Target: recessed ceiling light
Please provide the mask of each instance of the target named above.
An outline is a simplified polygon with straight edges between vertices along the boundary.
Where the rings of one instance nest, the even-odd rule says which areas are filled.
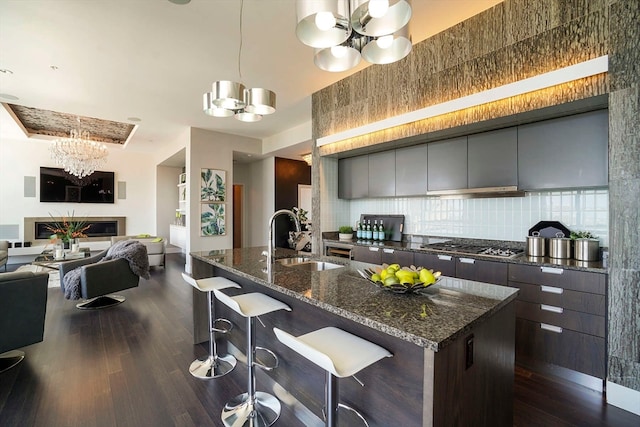
[[[141,120],[140,118],[136,117],[128,117],[127,120],[135,122],[140,122]]]
[[[169,2],[179,5],[183,5],[187,4],[192,0],[169,0]]]
[[[54,65],[50,65],[50,69],[54,70],[55,71],[59,69],[59,67]]]
[[[2,98],[14,101],[17,100],[19,100],[19,98],[13,95],[8,94],[0,93],[0,98]]]
[[[13,71],[12,71],[8,69],[0,69],[0,72],[4,74],[13,74]]]

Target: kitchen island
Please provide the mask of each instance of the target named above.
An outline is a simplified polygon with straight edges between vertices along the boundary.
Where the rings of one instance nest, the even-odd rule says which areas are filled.
[[[267,375],[315,415],[322,412],[324,376],[320,369],[278,342],[271,331],[274,326],[297,335],[327,326],[336,326],[386,348],[395,355],[367,368],[357,375],[366,388],[349,378],[341,379],[340,401],[360,409],[372,426],[491,425],[512,425],[515,319],[514,302],[518,289],[446,277],[420,295],[398,295],[382,290],[360,276],[356,270],[371,266],[339,258],[319,257],[315,258],[345,265],[339,268],[321,271],[308,271],[274,262],[271,277],[267,274],[265,259],[261,254],[265,247],[192,253],[192,275],[197,278],[219,275],[235,281],[243,287],[232,293],[261,292],[285,302],[292,308],[292,312],[276,312],[263,317],[266,328],[258,328],[257,345],[269,348],[280,356],[280,366]],[[194,342],[208,340],[206,298],[194,291]],[[230,319],[236,327],[228,339],[236,349],[244,349],[243,320],[220,304],[215,304],[218,315]],[[277,257],[295,255],[292,251],[278,250]],[[268,385],[258,377],[258,389]]]

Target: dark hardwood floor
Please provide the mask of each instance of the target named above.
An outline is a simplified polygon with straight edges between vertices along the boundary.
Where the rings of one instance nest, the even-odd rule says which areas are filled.
[[[0,426],[9,427],[176,426],[221,426],[220,415],[224,401],[245,391],[246,369],[240,362],[235,371],[221,379],[204,381],[192,377],[187,370],[191,361],[207,353],[209,346],[191,345],[190,287],[180,277],[184,264],[184,255],[168,253],[166,268],[154,268],[150,280],[141,280],[140,287],[122,292],[128,301],[116,307],[99,311],[80,311],[75,308],[75,302],[65,300],[59,289],[49,289],[44,342],[24,348],[27,357],[20,365],[0,375]],[[514,426],[640,426],[640,417],[606,404],[601,394],[557,378],[539,375],[518,367],[515,380]],[[286,406],[276,426],[300,426],[305,425]]]

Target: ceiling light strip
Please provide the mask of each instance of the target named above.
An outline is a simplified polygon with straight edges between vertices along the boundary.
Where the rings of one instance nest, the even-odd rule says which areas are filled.
[[[508,84],[477,93],[441,103],[351,129],[317,139],[317,146],[321,146],[406,124],[473,107],[527,93],[607,72],[608,68],[608,54],[600,57]]]

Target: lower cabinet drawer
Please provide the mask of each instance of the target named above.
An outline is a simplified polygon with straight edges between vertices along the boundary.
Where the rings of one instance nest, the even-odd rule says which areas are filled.
[[[553,364],[577,371],[596,377],[604,379],[605,375],[605,339],[565,329],[558,330],[547,324],[516,318],[516,359],[525,360],[535,360]]]
[[[383,263],[392,264],[396,263],[402,266],[410,266],[414,264],[414,256],[413,252],[392,249],[386,248],[381,248],[381,262]]]
[[[506,286],[508,282],[508,264],[500,262],[480,260],[464,257],[458,257],[456,264],[456,277],[469,280],[477,281]]]
[[[517,300],[516,303],[516,317],[532,321],[544,323],[555,326],[604,338],[605,334],[605,317],[574,311],[551,305],[533,303]]]
[[[562,307],[566,309],[598,315],[603,317],[606,312],[606,301],[604,295],[576,291],[555,287],[516,282],[510,281],[508,286],[520,288],[520,292],[518,296],[519,300]]]
[[[436,254],[414,253],[414,265],[418,267],[424,267],[436,271],[440,271],[444,276],[455,277],[456,273],[456,258],[447,254]]]

